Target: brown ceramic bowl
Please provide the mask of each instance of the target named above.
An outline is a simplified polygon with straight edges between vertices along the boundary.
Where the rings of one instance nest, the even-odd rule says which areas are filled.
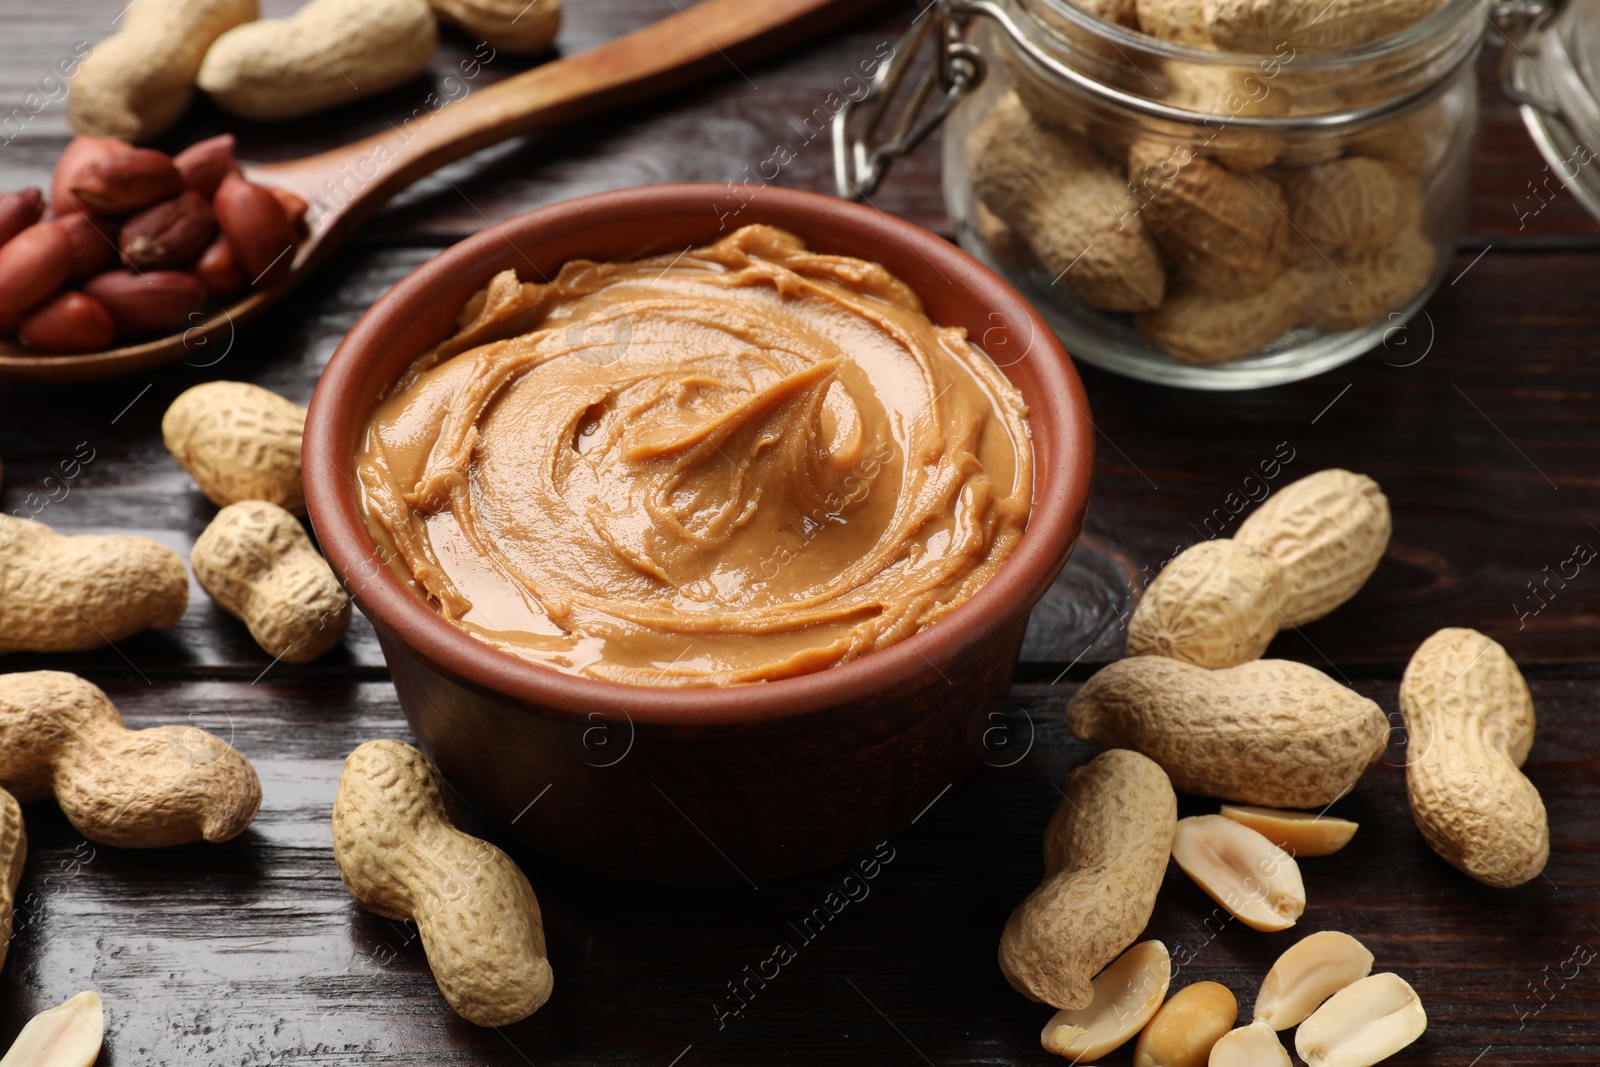
[[[305,478],[310,514],[325,554],[379,634],[401,703],[421,745],[471,806],[528,845],[579,866],[622,878],[681,884],[759,882],[824,867],[867,849],[915,820],[981,754],[981,721],[1007,694],[1031,607],[1047,591],[1075,544],[1089,496],[1093,440],[1087,402],[1077,375],[1051,330],[1007,283],[952,244],[882,212],[815,194],[771,188],[739,195],[728,185],[670,185],[623,190],[561,203],[498,224],[440,254],[398,283],[361,318],[331,358],[312,400],[305,436]],[[961,326],[998,361],[1029,403],[1036,471],[1030,524],[1013,555],[979,593],[928,630],[849,664],[797,678],[715,690],[633,686],[569,676],[504,654],[447,623],[382,564],[360,509],[354,472],[357,443],[370,413],[418,353],[450,334],[463,303],[501,269],[550,277],[570,258],[629,259],[709,242],[753,221],[787,228],[816,250],[876,260],[911,285],[939,324]]]

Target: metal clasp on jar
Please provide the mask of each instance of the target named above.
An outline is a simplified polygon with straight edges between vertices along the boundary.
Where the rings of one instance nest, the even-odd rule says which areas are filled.
[[[949,0],[931,0],[897,43],[891,57],[881,65],[861,100],[847,100],[832,122],[837,195],[850,201],[871,197],[894,160],[911,151],[943,122],[960,98],[983,81],[987,64],[977,48],[963,40],[968,14],[955,10],[962,6]],[[917,55],[931,38],[936,44],[934,64],[919,83],[886,142],[874,146],[871,141],[889,114],[889,106],[910,73]],[[860,132],[852,135],[850,128],[853,111],[862,106],[869,108]]]

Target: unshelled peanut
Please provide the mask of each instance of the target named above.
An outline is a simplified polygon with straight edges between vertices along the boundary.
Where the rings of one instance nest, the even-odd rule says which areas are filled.
[[[67,105],[67,119],[75,133],[115,137],[138,143],[154,138],[175,124],[193,99],[195,79],[208,50],[224,32],[258,18],[257,0],[131,0],[122,14],[118,32],[96,46],[73,81]]]
[[[0,653],[20,651],[47,652],[82,651],[101,647],[147,629],[163,629],[176,623],[187,608],[188,579],[181,557],[153,540],[127,535],[62,536],[40,522],[0,514],[0,573],[5,575],[5,595],[0,598]]]
[[[1135,328],[1148,340],[1178,361],[1200,365],[1213,365],[1237,361],[1258,351],[1301,323],[1306,317],[1306,303],[1312,290],[1306,272],[1291,268],[1282,272],[1266,289],[1252,295],[1229,298],[1204,288],[1186,277],[1170,287],[1166,298],[1156,310],[1134,316]]]
[[[1420,179],[1426,180],[1438,172],[1457,140],[1455,133],[1461,118],[1460,102],[1448,94],[1431,103],[1368,129],[1351,140],[1351,150],[1356,153],[1386,159],[1398,163]]]
[[[1141,216],[1160,246],[1192,281],[1213,294],[1231,299],[1257,294],[1271,287],[1290,263],[1293,246],[1286,201],[1279,185],[1265,176],[1238,174],[1219,163],[1198,155],[1190,145],[1146,139],[1135,144],[1128,155],[1128,174],[1142,206]]]
[[[1280,118],[1288,114],[1291,105],[1286,91],[1262,77],[1258,70],[1225,66],[1211,66],[1177,59],[1165,64],[1167,90],[1162,96],[1162,101],[1212,119],[1197,119],[1205,124],[1206,133],[1194,146],[1200,155],[1218,160],[1235,173],[1256,172],[1272,164],[1290,148],[1278,134],[1268,130],[1246,128],[1231,120],[1242,118]],[[1182,19],[1198,19],[1200,6],[1189,0],[1162,0],[1162,6]],[[1209,43],[1202,23],[1197,31]],[[1165,33],[1183,33],[1176,27],[1169,27]]]
[[[310,540],[298,519],[284,509],[267,501],[251,500],[232,504],[222,509],[197,540],[191,554],[191,565],[201,586],[226,611],[245,622],[258,645],[276,660],[303,664],[317,658],[341,642],[352,613],[350,598]]]
[[[999,949],[1000,968],[1013,986],[1029,997],[1062,1009],[1088,1009],[1095,996],[1090,979],[1133,942],[1148,923],[1168,860],[1176,822],[1176,798],[1166,774],[1154,762],[1134,752],[1118,749],[1103,753],[1071,774],[1062,800],[1045,832],[1045,880],[1014,910],[1005,927]]]
[[[1407,782],[1413,819],[1430,847],[1450,864],[1489,886],[1511,887],[1532,879],[1543,870],[1549,856],[1549,831],[1545,808],[1537,789],[1520,771],[1534,741],[1535,717],[1531,694],[1517,666],[1501,645],[1473,629],[1450,628],[1436,632],[1415,652],[1401,680],[1400,701],[1407,731]]]
[[[0,784],[23,802],[53,795],[69,822],[88,839],[120,848],[153,848],[201,841],[223,842],[241,834],[254,818],[261,801],[260,783],[251,765],[225,741],[189,725],[130,731],[105,693],[79,676],[55,671],[34,671],[0,676]]]
[[[346,760],[333,810],[334,853],[342,881],[358,903],[382,917],[415,921],[426,956],[442,994],[459,1015],[480,1026],[505,1026],[529,1016],[547,1001],[553,985],[539,906],[529,882],[514,862],[495,846],[457,830],[447,818],[442,774],[420,751],[397,741],[380,740],[363,743]]]
[[[1386,748],[1389,721],[1377,705],[1311,667],[1293,661],[1259,660],[1226,669],[1210,670],[1161,656],[1134,656],[1108,665],[1084,683],[1067,705],[1067,725],[1075,737],[1104,747],[1128,747],[1145,754],[1162,767],[1179,790],[1241,803],[1289,807],[1321,807],[1344,795]]]
[[[1230,538],[1217,538],[1192,545],[1164,566],[1145,591],[1128,624],[1128,650],[1130,655],[1163,655],[1210,668],[1228,667],[1259,658],[1279,631],[1282,566],[1265,552]]]
[[[225,32],[208,50],[196,76],[197,83],[220,107],[243,118],[259,121],[280,121],[303,116],[396,87],[424,71],[437,45],[437,21],[426,0],[313,0],[287,18],[249,22]]]
[[[1360,156],[1349,156],[1292,173],[1285,186],[1290,205],[1290,217],[1297,231],[1322,255],[1334,256],[1377,251],[1387,246],[1398,233],[1421,226],[1422,189],[1416,178],[1396,163]]]
[[[561,0],[428,0],[441,21],[458,26],[474,40],[486,42],[495,49],[521,55],[537,54],[550,47],[560,28],[562,16]]]
[[[1308,302],[1307,324],[1325,331],[1334,332],[1357,329],[1386,321],[1398,321],[1398,315],[1426,286],[1438,260],[1434,245],[1418,228],[1401,231],[1385,246],[1375,251],[1336,257],[1330,262],[1315,258],[1306,261],[1313,274],[1313,293]]]
[[[1421,21],[1441,5],[1442,0],[1203,0],[1206,27],[1216,46],[1226,51],[1268,55],[1286,46],[1300,52],[1335,52],[1387,37]]]
[[[7,791],[0,787],[0,969],[4,966],[13,935],[15,895],[20,882],[27,854],[27,836],[19,802]]]
[[[1272,495],[1241,524],[1234,538],[1275,558],[1284,569],[1281,607],[1286,626],[1299,627],[1324,616],[1356,594],[1374,572],[1387,547],[1392,528],[1389,503],[1374,479],[1337,468],[1320,471],[1291,483]]]
[[[1030,116],[1014,93],[999,101],[971,137],[972,179],[979,198],[1026,242],[1053,281],[1095,308],[1114,311],[1142,311],[1159,306],[1165,289],[1165,265],[1122,174],[1082,139],[1064,131],[1047,130]]]
[[[163,415],[162,432],[165,445],[211,501],[221,506],[245,500],[265,500],[296,514],[304,514],[305,504],[301,470],[301,449],[307,410],[255,384],[221,381],[194,386],[178,396]]]
[[[1200,48],[1215,48],[1205,25],[1202,5],[1191,0],[1135,0],[1136,28],[1149,35],[1165,40]]]
[[[1221,538],[1191,546],[1165,566],[1143,596],[1128,626],[1130,655],[1165,655],[1212,669],[1233,666],[1260,656],[1278,630],[1301,626],[1325,615],[1354,595],[1375,570],[1387,547],[1392,525],[1388,502],[1372,478],[1333,468],[1318,472],[1278,490],[1244,521],[1231,541]]]

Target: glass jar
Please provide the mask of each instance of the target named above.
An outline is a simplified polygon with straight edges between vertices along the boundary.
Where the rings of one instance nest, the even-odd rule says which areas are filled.
[[[1240,52],[1218,51],[1205,29],[1165,31],[1192,43],[1153,37],[1091,14],[1072,0],[941,0],[942,45],[958,57],[956,86],[941,63],[949,105],[944,134],[944,185],[948,209],[963,247],[1003,274],[1037,305],[1075,358],[1141,379],[1196,388],[1255,388],[1315,375],[1368,351],[1417,311],[1440,282],[1461,231],[1478,124],[1475,60],[1487,24],[1475,0],[1449,0],[1416,23],[1371,43],[1336,50],[1356,1],[1306,0],[1308,11],[1328,14],[1287,32],[1280,27],[1297,0],[1207,0],[1205,10],[1252,14],[1272,28],[1227,27]],[[1136,0],[1094,0],[1083,3],[1129,21],[1170,9],[1198,23],[1199,0]],[[1406,0],[1359,1],[1361,13],[1400,9]],[[1414,0],[1419,16],[1439,0]]]
[[[1592,216],[1600,217],[1600,169],[1591,165],[1600,155],[1600,0],[1524,0],[1520,9],[1523,25],[1514,27],[1503,71],[1502,90],[1520,105],[1524,122],[1546,161],[1546,176],[1537,183],[1531,179],[1513,207],[1521,229],[1555,197],[1550,178],[1569,190]]]

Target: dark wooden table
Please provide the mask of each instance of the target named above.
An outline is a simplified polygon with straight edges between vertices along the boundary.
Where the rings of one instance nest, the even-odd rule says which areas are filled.
[[[1553,853],[1545,876],[1513,891],[1491,891],[1454,872],[1426,848],[1407,815],[1400,744],[1336,810],[1363,827],[1343,853],[1303,864],[1310,904],[1298,931],[1346,929],[1419,989],[1432,1025],[1395,1064],[1490,1065],[1600,1063],[1600,574],[1543,585],[1579,545],[1600,544],[1600,229],[1566,193],[1529,216],[1544,166],[1491,80],[1492,48],[1483,61],[1485,121],[1468,231],[1448,282],[1406,332],[1360,361],[1300,385],[1229,396],[1165,390],[1084,369],[1100,430],[1094,501],[1080,549],[1035,618],[1006,720],[1007,740],[891,843],[893,860],[740,1013],[718,1021],[736,984],[842,881],[844,869],[754,889],[670,890],[610,881],[515,851],[540,895],[557,983],[554,999],[530,1021],[495,1032],[463,1023],[439,998],[412,928],[363,913],[343,891],[332,860],[329,815],[342,757],[361,740],[410,736],[369,626],[358,618],[343,649],[308,667],[275,666],[197,589],[180,625],[92,655],[8,657],[3,669],[68,668],[104,685],[135,727],[188,720],[228,737],[260,770],[266,799],[254,827],[230,844],[135,853],[85,843],[47,801],[26,810],[33,848],[22,883],[15,940],[0,982],[0,1049],[31,1014],[88,987],[106,997],[108,1064],[1006,1064],[1051,1062],[1036,1037],[1049,1012],[1010,991],[993,961],[1001,923],[1041,874],[1040,838],[1065,773],[1090,754],[1064,731],[1061,709],[1078,682],[1121,653],[1131,599],[1174,548],[1193,541],[1261,459],[1292,449],[1284,479],[1337,465],[1374,475],[1394,504],[1394,541],[1369,587],[1332,617],[1278,640],[1270,654],[1309,661],[1396,712],[1397,677],[1413,649],[1437,627],[1475,626],[1504,643],[1530,678],[1540,721],[1528,770],[1549,806]],[[497,219],[581,193],[667,180],[740,180],[911,17],[910,5],[890,8],[823,43],[606,120],[512,143],[455,166],[406,195],[294,299],[197,364],[92,388],[0,387],[1,507],[70,531],[143,531],[184,552],[214,512],[160,445],[159,416],[178,391],[209,378],[250,379],[305,403],[340,336],[376,296],[435,251]],[[1178,980],[1219,979],[1249,1004],[1265,967],[1297,933],[1269,935],[1211,921],[1211,903],[1174,867],[1149,930],[1187,961]],[[109,32],[119,0],[2,1],[0,113],[22,105],[58,57]],[[279,158],[376,129],[420,106],[430,86],[420,82],[291,130],[240,129],[246,158]],[[41,182],[66,138],[62,103],[45,99],[37,115],[0,131],[0,189]],[[561,49],[578,49],[672,11],[675,0],[570,0]],[[946,230],[934,145],[899,165],[876,203],[935,230]],[[805,145],[780,182],[827,190],[832,166],[823,142]],[[432,88],[448,97],[463,89],[444,80],[472,44],[452,34],[438,57]],[[168,147],[236,124],[200,105]],[[468,90],[520,69],[502,56],[465,84]],[[75,479],[61,480],[61,463],[93,454]]]

